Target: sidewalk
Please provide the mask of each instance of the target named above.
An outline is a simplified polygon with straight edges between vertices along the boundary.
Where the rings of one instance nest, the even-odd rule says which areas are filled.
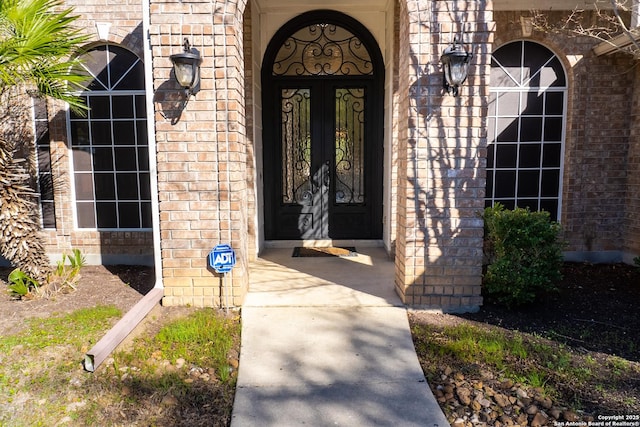
[[[258,426],[449,426],[427,385],[412,344],[406,312],[392,288],[393,264],[380,248],[362,248],[358,257],[336,258],[291,258],[291,249],[272,249],[252,267],[251,291],[242,310],[242,343],[238,381],[231,427]]]

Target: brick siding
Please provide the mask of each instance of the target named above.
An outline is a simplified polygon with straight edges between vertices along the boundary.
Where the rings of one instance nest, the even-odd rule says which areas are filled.
[[[483,10],[487,3],[480,1],[441,1],[437,2],[409,1],[400,8],[400,28],[399,101],[400,123],[398,142],[398,204],[396,258],[396,288],[407,304],[450,311],[462,311],[477,308],[481,303],[483,222],[477,217],[484,205],[486,143],[485,126],[489,56],[492,12]],[[462,34],[467,49],[474,48],[474,58],[467,82],[462,86],[459,98],[443,94],[440,55],[457,34]]]

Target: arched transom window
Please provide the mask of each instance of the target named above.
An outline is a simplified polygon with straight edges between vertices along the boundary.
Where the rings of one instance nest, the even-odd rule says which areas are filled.
[[[530,41],[518,41],[507,44],[496,50],[492,57],[490,99],[488,117],[488,144],[486,206],[492,206],[498,202],[511,209],[518,207],[549,211],[553,220],[560,218],[561,200],[567,87],[565,73],[560,61],[548,48]]]

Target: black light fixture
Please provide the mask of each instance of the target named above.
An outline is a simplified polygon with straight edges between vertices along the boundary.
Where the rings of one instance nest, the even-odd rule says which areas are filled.
[[[452,94],[454,97],[458,95],[459,86],[467,79],[469,64],[474,54],[466,51],[463,45],[459,43],[456,36],[452,45],[446,48],[441,57],[441,61],[443,65],[444,76],[443,79],[443,86],[447,92]]]
[[[199,91],[200,67],[201,58],[199,54],[195,49],[191,49],[188,39],[185,37],[183,45],[184,50],[182,53],[171,55],[170,58],[173,64],[175,77],[178,83],[185,89],[185,93],[187,96],[194,95]]]

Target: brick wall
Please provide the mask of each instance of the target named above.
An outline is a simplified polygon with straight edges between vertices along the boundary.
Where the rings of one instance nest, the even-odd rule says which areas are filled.
[[[398,233],[396,251],[396,288],[406,303],[416,306],[439,308],[448,311],[473,310],[481,304],[481,285],[483,226],[477,215],[483,208],[486,148],[485,121],[492,15],[484,1],[409,1],[400,9],[400,29],[399,100],[400,122],[398,149]],[[467,49],[474,47],[474,58],[468,80],[463,86],[459,98],[443,94],[440,55],[451,42],[454,35],[463,33]]]
[[[627,162],[627,186],[625,218],[624,248],[626,257],[625,262],[632,262],[633,257],[640,256],[640,69],[635,66],[634,71],[635,81],[630,118],[632,123],[630,132],[629,151]]]
[[[217,306],[224,303],[220,275],[207,270],[207,255],[216,244],[229,243],[236,251],[237,264],[228,278],[232,291],[230,302],[240,306],[248,285],[247,265],[248,255],[248,221],[247,158],[244,93],[243,18],[244,3],[197,1],[180,3],[153,1],[151,5],[151,40],[154,62],[155,103],[157,112],[156,131],[158,154],[158,175],[160,199],[160,225],[165,293],[163,304],[169,305]],[[202,56],[200,92],[186,102],[172,77],[169,55],[180,52],[185,36]]]

